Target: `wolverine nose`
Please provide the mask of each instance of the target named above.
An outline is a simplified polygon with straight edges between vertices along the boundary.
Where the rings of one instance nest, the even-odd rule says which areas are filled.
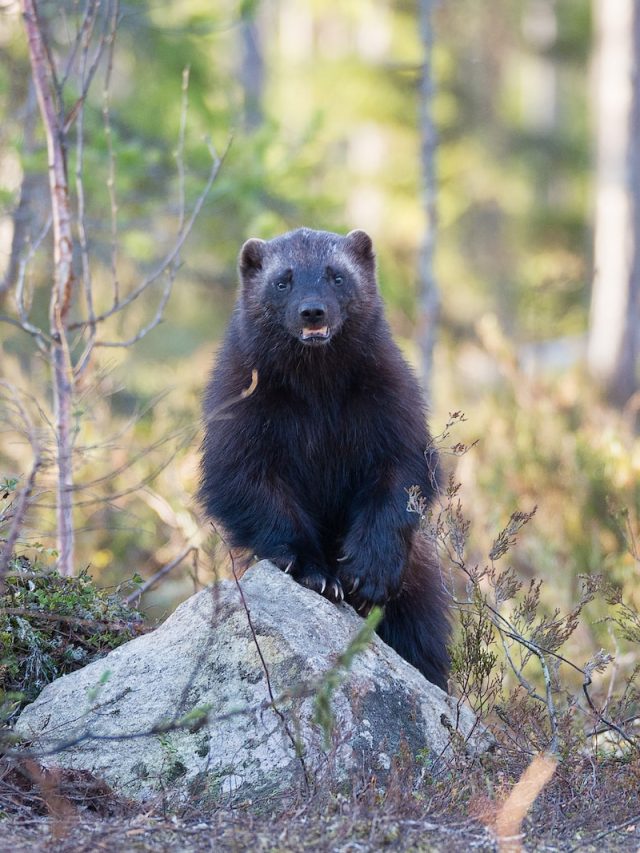
[[[307,300],[301,303],[299,310],[300,315],[303,320],[308,323],[318,323],[324,320],[326,316],[326,307],[320,300]]]

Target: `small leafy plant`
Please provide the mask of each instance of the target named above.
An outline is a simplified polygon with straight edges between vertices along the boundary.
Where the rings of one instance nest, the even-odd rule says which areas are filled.
[[[0,724],[10,722],[24,704],[34,700],[45,685],[62,675],[82,667],[144,631],[141,613],[125,605],[117,590],[98,589],[86,571],[74,578],[64,577],[21,556],[15,556],[11,559],[0,599]]]

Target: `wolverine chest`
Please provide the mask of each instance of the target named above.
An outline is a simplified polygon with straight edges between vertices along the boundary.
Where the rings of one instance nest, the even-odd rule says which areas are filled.
[[[375,468],[379,453],[371,432],[371,425],[358,411],[357,407],[348,405],[301,403],[292,402],[279,406],[277,410],[256,411],[258,428],[253,449],[260,455],[265,475],[270,478],[277,477],[311,509],[322,510],[330,506],[338,507],[366,482]]]

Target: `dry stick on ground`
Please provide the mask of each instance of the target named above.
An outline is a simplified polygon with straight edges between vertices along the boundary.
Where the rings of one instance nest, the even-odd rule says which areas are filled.
[[[592,836],[586,836],[582,837],[579,843],[568,848],[567,853],[573,853],[577,851],[583,850],[592,845],[596,842],[608,836],[632,826],[640,823],[640,812],[631,818],[619,824],[610,827]]]
[[[558,759],[547,754],[540,754],[535,757],[516,784],[501,807],[496,817],[495,828],[500,853],[518,853],[523,850],[522,841],[523,836],[521,830],[523,820],[545,785],[551,780],[558,763]]]
[[[31,780],[39,789],[50,816],[53,820],[52,835],[53,840],[63,837],[65,829],[65,823],[77,817],[77,811],[72,802],[60,792],[58,773],[43,769],[32,759],[26,759],[23,765],[26,772]]]

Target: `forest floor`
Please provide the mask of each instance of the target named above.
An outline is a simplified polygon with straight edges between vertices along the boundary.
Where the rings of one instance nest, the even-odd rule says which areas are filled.
[[[499,846],[491,832],[481,824],[470,820],[454,822],[408,819],[387,814],[383,816],[346,814],[327,816],[306,813],[283,815],[277,819],[227,811],[196,819],[184,820],[141,813],[131,817],[100,818],[81,816],[71,820],[57,821],[44,817],[18,821],[2,821],[0,847],[3,852],[50,851],[57,853],[83,853],[98,850],[144,853],[214,851],[277,851],[283,853],[302,851],[331,851],[337,853],[356,853],[381,850],[424,851],[515,851],[522,849],[534,851],[637,851],[640,847],[640,838],[636,825],[597,833],[574,832],[567,837],[529,835],[521,849],[518,838]]]
[[[369,791],[358,797],[322,793],[288,802],[253,804],[249,807],[225,808],[206,813],[189,810],[173,815],[157,803],[143,806],[115,798],[103,785],[81,781],[73,791],[68,780],[56,790],[26,785],[11,772],[0,782],[0,852],[21,853],[25,851],[52,851],[56,853],[81,853],[98,850],[149,853],[164,851],[277,851],[283,853],[302,851],[331,851],[337,853],[360,853],[364,851],[494,851],[514,853],[521,850],[542,851],[638,851],[640,847],[640,802],[628,804],[639,811],[638,816],[622,820],[616,809],[604,820],[606,804],[595,790],[595,797],[568,804],[539,800],[523,826],[523,835],[498,843],[487,818],[469,816],[471,809],[448,808],[442,792],[429,802],[416,803],[408,792],[396,788],[392,795]]]

